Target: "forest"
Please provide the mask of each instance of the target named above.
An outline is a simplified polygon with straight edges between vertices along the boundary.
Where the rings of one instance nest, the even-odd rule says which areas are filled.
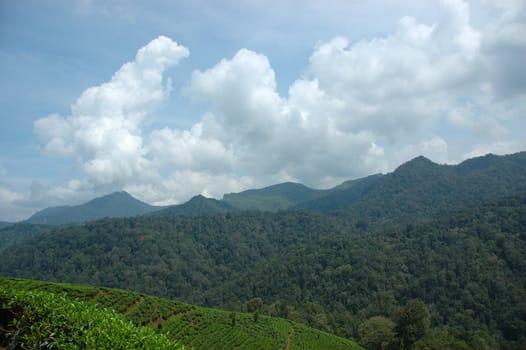
[[[494,201],[429,222],[396,226],[363,235],[353,225],[340,219],[305,211],[227,213],[194,217],[105,219],[82,225],[59,228],[40,235],[38,239],[7,248],[2,254],[0,274],[54,281],[62,281],[123,288],[229,310],[246,311],[248,301],[259,297],[263,314],[283,317],[343,336],[360,338],[360,330],[379,317],[396,321],[408,303],[417,303],[428,315],[429,327],[437,332],[448,330],[447,336],[465,337],[473,332],[489,336],[505,348],[521,348],[526,338],[526,264],[523,259],[526,251],[526,195],[519,195]]]

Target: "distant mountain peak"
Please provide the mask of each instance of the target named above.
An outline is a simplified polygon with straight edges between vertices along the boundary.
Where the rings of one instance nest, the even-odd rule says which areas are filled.
[[[99,219],[106,217],[124,217],[141,215],[160,209],[145,203],[134,197],[125,191],[118,191],[110,194],[95,198],[83,204],[74,206],[65,206],[46,208],[36,213],[25,221],[29,223],[59,225],[73,223],[79,223]]]

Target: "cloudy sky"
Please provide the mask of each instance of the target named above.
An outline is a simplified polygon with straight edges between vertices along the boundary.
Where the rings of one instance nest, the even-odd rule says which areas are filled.
[[[141,1],[137,0],[5,0],[0,2],[0,220],[13,221],[24,219],[37,210],[54,205],[75,204],[118,190],[125,190],[140,199],[153,204],[181,203],[198,193],[221,199],[222,194],[292,180],[316,188],[327,188],[349,179],[389,170],[420,154],[440,163],[454,163],[489,152],[503,154],[526,150],[526,3],[522,0],[488,1],[350,0],[220,0]]]

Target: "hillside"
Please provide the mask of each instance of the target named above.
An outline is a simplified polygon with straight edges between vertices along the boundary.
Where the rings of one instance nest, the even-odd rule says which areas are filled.
[[[288,209],[295,206],[300,203],[320,197],[324,195],[326,191],[312,189],[298,183],[287,182],[259,189],[254,189],[248,190],[238,193],[225,194],[222,201],[239,210],[253,210],[274,211]]]
[[[74,223],[80,223],[107,217],[128,217],[142,215],[160,209],[159,207],[151,206],[133,197],[126,192],[122,191],[94,199],[81,205],[73,206],[68,206],[52,207],[39,211],[26,220],[25,223],[37,224],[60,225]]]
[[[2,229],[9,226],[13,225],[13,223],[8,222],[0,221],[0,229]]]
[[[167,335],[179,343],[197,350],[234,349],[314,349],[363,349],[354,342],[292,322],[282,319],[260,315],[256,316],[252,313],[236,313],[199,307],[166,299],[115,289],[66,284],[60,284],[27,280],[0,278],[0,285],[3,289],[21,293],[53,293],[56,297],[65,292],[67,296],[92,307],[113,309],[137,326],[145,326],[156,329],[160,336]],[[151,349],[160,347],[144,347]]]
[[[163,334],[158,334],[152,329],[134,325],[112,310],[99,307],[95,304],[74,300],[64,295],[45,291],[30,290],[14,285],[0,281],[0,342],[0,349],[102,349],[112,350],[119,349],[164,349],[183,350],[184,348]]]
[[[34,240],[12,246],[0,253],[0,274],[5,275],[119,287],[157,295],[172,297],[203,305],[241,310],[247,301],[258,297],[263,300],[263,313],[284,317],[341,335],[357,337],[360,325],[375,314],[396,319],[396,310],[414,298],[421,299],[430,308],[432,325],[437,328],[456,329],[460,332],[485,331],[510,349],[526,338],[526,325],[523,321],[526,284],[526,266],[522,258],[526,253],[526,194],[490,202],[445,216],[436,221],[395,226],[373,233],[361,234],[348,222],[324,215],[302,211],[271,213],[254,212],[230,213],[193,217],[107,219],[78,226],[56,229]]]
[[[221,213],[231,211],[235,211],[236,209],[226,203],[211,198],[207,198],[201,195],[199,195],[194,197],[184,204],[168,206],[168,207],[149,213],[149,215],[156,216],[194,216],[199,215]]]
[[[0,229],[0,251],[12,245],[26,241],[45,232],[50,230],[52,228],[48,225],[44,225],[21,223],[17,223]]]
[[[419,220],[437,218],[446,214],[475,206],[485,201],[526,191],[526,152],[503,156],[488,155],[467,160],[454,166],[436,164],[423,157],[418,157],[408,162],[403,164],[394,171],[379,178],[367,191],[365,195],[355,201],[349,206],[334,212],[341,217],[355,222],[361,222],[370,229],[374,227],[384,227],[388,225],[403,222],[407,223]]]
[[[369,192],[374,188],[375,184],[383,178],[383,175],[379,174],[375,174],[359,179],[346,181],[330,190],[326,191],[322,195],[317,198],[300,202],[295,205],[295,208],[307,209],[320,212],[332,212],[351,207],[357,200],[367,196]]]

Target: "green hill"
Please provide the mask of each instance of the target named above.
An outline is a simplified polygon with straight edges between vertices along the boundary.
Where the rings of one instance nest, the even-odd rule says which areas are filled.
[[[347,181],[337,186],[330,190],[326,191],[320,196],[314,199],[300,202],[294,206],[297,208],[307,209],[320,212],[332,212],[351,207],[356,201],[368,195],[369,191],[373,189],[376,183],[382,179],[383,175],[379,174],[369,176],[354,180]]]
[[[10,296],[44,293],[58,298],[65,293],[68,298],[76,299],[79,307],[85,304],[92,308],[95,304],[98,310],[113,309],[137,326],[145,326],[155,329],[159,336],[168,336],[179,343],[195,349],[298,349],[363,349],[354,342],[292,322],[278,318],[246,313],[236,313],[199,307],[166,299],[115,289],[17,279],[0,278],[0,285],[2,289],[10,291]],[[71,328],[71,333],[77,330]],[[153,349],[158,347],[144,347]]]
[[[105,349],[109,350],[142,349],[146,350],[153,349],[185,349],[174,341],[163,334],[158,334],[152,329],[134,325],[112,310],[103,308],[96,304],[74,300],[68,296],[47,291],[32,290],[34,283],[27,281],[21,282],[24,286],[0,279],[0,345],[0,349]]]
[[[107,217],[128,217],[142,215],[160,209],[159,207],[151,206],[133,197],[126,192],[122,191],[94,199],[81,205],[73,206],[69,206],[51,207],[38,212],[25,221],[26,223],[37,224],[60,225],[74,223],[80,223]]]
[[[231,211],[235,211],[236,209],[226,203],[211,198],[207,198],[201,195],[199,195],[194,197],[184,204],[169,206],[160,210],[152,212],[148,215],[157,216],[195,216],[199,215],[221,213]]]
[[[295,206],[300,203],[317,198],[323,195],[326,191],[312,189],[297,183],[288,182],[259,189],[253,189],[237,193],[225,194],[222,201],[239,210],[255,210],[274,211],[288,209]]]
[[[52,228],[48,225],[44,225],[21,223],[17,223],[0,229],[0,251],[12,245],[26,241],[34,237],[39,235],[44,232],[48,231]]]
[[[438,218],[448,213],[469,208],[495,198],[512,195],[526,191],[526,152],[504,156],[489,155],[468,160],[453,166],[436,164],[423,157],[418,157],[408,162],[403,164],[394,171],[381,177],[368,189],[367,193],[347,207],[335,212],[340,216],[354,222],[367,220],[367,225],[379,227],[402,222],[407,223],[418,220]]]

